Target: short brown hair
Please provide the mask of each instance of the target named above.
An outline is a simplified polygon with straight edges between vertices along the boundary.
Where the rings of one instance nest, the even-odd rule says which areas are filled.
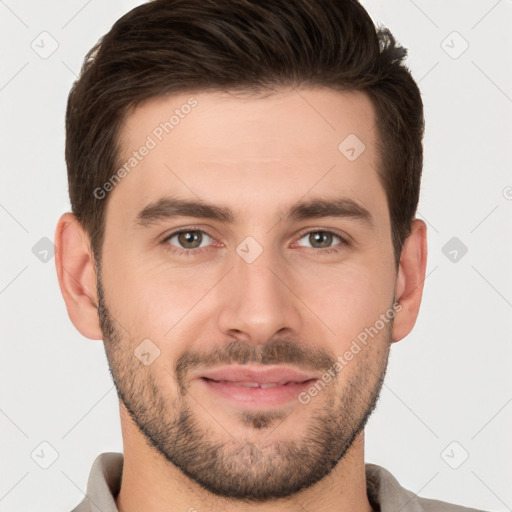
[[[325,86],[340,90],[364,91],[372,100],[377,116],[378,147],[380,158],[378,173],[386,194],[390,216],[395,260],[398,265],[403,244],[409,234],[418,203],[423,157],[422,141],[424,130],[423,105],[418,87],[404,63],[408,50],[396,44],[391,31],[382,27],[377,29],[368,14],[357,0],[154,0],[135,8],[119,19],[112,28],[87,54],[81,72],[69,95],[66,116],[66,159],[72,211],[89,235],[96,260],[100,260],[104,232],[106,200],[98,199],[92,191],[106,182],[120,165],[119,133],[126,114],[145,100],[166,94],[194,91],[228,91],[243,90],[256,93],[281,86]]]

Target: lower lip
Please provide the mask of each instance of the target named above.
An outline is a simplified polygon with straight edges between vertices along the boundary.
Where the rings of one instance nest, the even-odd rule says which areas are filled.
[[[252,408],[277,406],[285,404],[293,400],[296,400],[299,394],[304,391],[314,383],[315,378],[304,382],[287,384],[264,389],[257,387],[255,388],[239,386],[225,382],[220,382],[201,378],[199,379],[208,390],[221,397],[237,405]]]

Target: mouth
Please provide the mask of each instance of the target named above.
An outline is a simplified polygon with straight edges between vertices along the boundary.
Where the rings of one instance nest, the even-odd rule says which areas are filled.
[[[315,376],[298,370],[282,367],[260,369],[253,367],[237,366],[233,365],[205,372],[197,378],[207,392],[216,398],[226,401],[236,406],[251,409],[266,408],[284,405],[292,400],[296,400],[299,394],[310,386],[317,380]]]
[[[204,378],[202,379],[216,383],[225,384],[229,384],[235,386],[250,388],[254,388],[267,389],[276,387],[280,386],[284,386],[300,384],[307,382],[312,382],[313,380],[302,381],[298,382],[297,381],[279,382],[271,382],[267,383],[255,382],[241,382],[225,380],[219,380]]]

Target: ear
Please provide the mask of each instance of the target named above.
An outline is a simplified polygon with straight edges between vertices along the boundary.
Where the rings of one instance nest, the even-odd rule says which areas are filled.
[[[73,324],[81,334],[90,339],[102,339],[103,335],[100,327],[97,309],[96,275],[93,252],[90,247],[89,237],[76,218],[72,213],[65,213],[60,218],[57,225],[55,236],[55,262],[60,287],[66,306],[69,317]]]
[[[393,342],[399,341],[409,334],[414,326],[418,315],[422,296],[425,277],[427,256],[427,236],[426,223],[416,218],[412,223],[410,235],[405,240],[401,255],[395,289],[395,301],[401,304],[396,309],[392,335]]]

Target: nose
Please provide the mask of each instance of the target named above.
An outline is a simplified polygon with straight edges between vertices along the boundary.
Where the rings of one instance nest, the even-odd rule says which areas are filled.
[[[218,291],[219,308],[218,321],[218,328],[226,337],[238,339],[257,344],[267,344],[276,334],[299,336],[303,325],[300,299],[294,292],[293,280],[285,262],[281,259],[271,249],[265,249],[254,261],[247,260],[238,254],[234,254],[233,261],[233,267],[222,283],[222,287]]]

